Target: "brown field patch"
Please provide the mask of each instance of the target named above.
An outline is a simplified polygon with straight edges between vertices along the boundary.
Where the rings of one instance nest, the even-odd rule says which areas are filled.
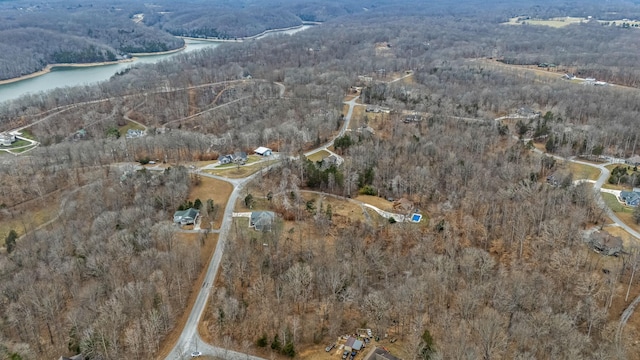
[[[570,162],[569,161],[568,166],[569,170],[574,174],[574,180],[582,179],[595,180],[599,178],[600,174],[600,170],[595,167],[587,165]]]
[[[321,150],[314,153],[313,153],[306,157],[309,160],[313,162],[316,162],[321,161],[325,158],[331,155],[330,154],[328,151],[324,150]]]
[[[211,178],[204,176],[200,176],[200,184],[192,187],[190,191],[188,199],[191,201],[195,201],[195,199],[200,199],[204,206],[206,203],[207,199],[212,199],[215,206],[217,206],[216,216],[212,219],[203,219],[201,226],[203,229],[210,227],[210,222],[212,222],[215,229],[220,228],[223,216],[224,210],[233,189],[233,185],[225,181]]]

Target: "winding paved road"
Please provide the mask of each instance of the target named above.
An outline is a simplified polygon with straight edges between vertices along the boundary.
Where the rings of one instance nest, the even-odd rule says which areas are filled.
[[[229,231],[233,220],[233,210],[243,187],[256,177],[261,175],[262,171],[241,179],[231,179],[201,172],[197,172],[202,176],[211,177],[231,183],[234,187],[226,205],[215,251],[208,266],[204,280],[190,314],[178,340],[166,359],[171,360],[187,359],[193,351],[198,351],[205,355],[209,355],[232,360],[267,360],[261,358],[225,349],[208,344],[200,338],[197,328],[203,313],[213,284],[217,275],[228,238]],[[312,151],[313,152],[329,147],[337,137],[343,136],[349,125],[357,99],[357,97],[345,103],[349,108],[342,127],[336,136],[329,142]],[[280,88],[280,96],[284,95],[284,85],[277,84]],[[278,165],[277,162],[264,170],[268,170]]]

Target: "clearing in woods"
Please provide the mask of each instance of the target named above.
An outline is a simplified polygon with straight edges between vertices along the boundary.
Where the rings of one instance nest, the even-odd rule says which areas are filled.
[[[212,199],[217,209],[215,219],[208,221],[213,221],[213,225],[215,229],[219,229],[223,218],[224,209],[233,190],[233,186],[228,182],[203,176],[198,177],[199,184],[194,185],[191,189],[188,198],[191,201],[195,201],[196,199],[200,199],[204,206],[206,203],[207,199]],[[208,228],[210,223],[202,221],[201,228]]]

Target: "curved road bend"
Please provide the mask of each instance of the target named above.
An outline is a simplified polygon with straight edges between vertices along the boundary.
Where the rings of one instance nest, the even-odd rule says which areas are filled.
[[[205,173],[199,175],[220,179],[231,183],[234,187],[226,205],[216,247],[210,262],[202,285],[190,314],[178,340],[169,354],[165,359],[170,360],[179,360],[189,358],[191,353],[197,349],[205,355],[211,355],[232,360],[267,360],[261,358],[210,345],[203,341],[197,332],[197,328],[205,308],[211,288],[214,283],[221,261],[232,221],[233,209],[243,187],[263,172],[258,172],[244,179],[228,179]],[[339,133],[329,142],[315,150],[324,149],[331,145],[336,138],[344,134],[349,125],[358,96],[346,103],[349,107],[343,126]],[[268,170],[278,164],[277,162],[264,170]]]

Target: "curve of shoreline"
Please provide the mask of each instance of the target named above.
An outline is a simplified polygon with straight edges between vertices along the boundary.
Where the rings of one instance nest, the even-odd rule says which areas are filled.
[[[44,69],[30,74],[14,78],[4,80],[0,80],[0,85],[3,85],[21,81],[47,74],[57,67],[89,67],[111,65],[122,63],[131,62],[135,60],[135,57],[116,61],[112,61],[89,63],[66,63],[50,64],[46,65]]]
[[[133,62],[138,57],[161,55],[165,55],[182,51],[188,47],[186,43],[180,48],[161,52],[141,53],[131,53],[131,58],[116,61],[112,61],[89,63],[70,63],[48,64],[44,69],[30,74],[4,80],[0,80],[0,85],[4,85],[29,79],[44,75],[48,73],[53,69],[57,67],[89,67],[111,65],[120,63]],[[223,42],[240,42],[257,39],[269,33],[299,29],[305,26],[317,25],[303,22],[303,24],[295,26],[284,28],[266,30],[258,34],[252,36],[233,39],[234,40],[214,38],[198,38],[178,36],[179,38],[198,41]]]

